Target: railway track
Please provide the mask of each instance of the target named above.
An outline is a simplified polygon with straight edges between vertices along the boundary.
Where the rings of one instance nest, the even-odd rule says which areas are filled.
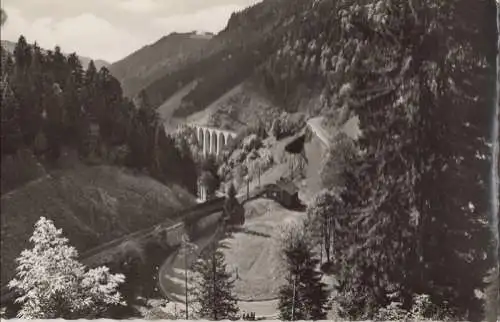
[[[158,232],[168,230],[184,223],[185,219],[197,221],[215,212],[223,210],[225,197],[216,198],[181,211],[176,216],[174,221],[170,220],[160,223],[151,227],[140,230],[118,238],[84,252],[80,255],[80,259],[84,264],[91,262],[91,258],[111,250],[126,242],[133,240],[143,240],[149,238]],[[265,188],[257,188],[248,195],[244,194],[237,196],[238,201],[242,204],[261,196],[265,190]],[[16,295],[15,291],[11,291],[6,287],[2,287],[0,301],[0,305],[1,305],[12,300]]]

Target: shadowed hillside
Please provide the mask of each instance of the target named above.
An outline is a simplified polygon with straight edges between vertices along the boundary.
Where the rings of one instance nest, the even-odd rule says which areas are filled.
[[[202,35],[193,33],[173,33],[164,37],[152,44],[144,47],[110,66],[110,71],[116,78],[120,80],[125,95],[133,97],[143,88],[162,76],[184,64],[194,55],[202,55],[204,47],[212,37],[211,33]]]
[[[155,53],[159,58],[150,62],[162,76],[141,88],[135,88],[132,92],[137,93],[143,88],[152,106],[159,107],[167,100],[190,83],[196,80],[196,86],[184,94],[179,107],[174,111],[173,116],[177,118],[184,118],[201,111],[224,95],[234,87],[250,78],[255,72],[281,45],[283,38],[290,29],[294,21],[300,21],[305,9],[311,6],[310,1],[301,1],[267,0],[232,15],[226,28],[208,41],[198,53],[189,56],[174,69],[167,67],[162,67],[162,60],[169,59],[170,55],[159,52]],[[115,71],[114,74],[125,88],[128,80]],[[142,52],[157,50],[155,46],[148,46],[137,53]],[[112,73],[115,67],[111,67]]]
[[[21,36],[12,55],[2,48],[2,113],[1,221],[2,225],[1,254],[1,281],[4,286],[13,275],[14,260],[27,245],[36,221],[42,216],[53,219],[57,227],[62,229],[79,251],[84,251],[99,244],[163,221],[195,203],[193,195],[196,190],[196,166],[187,146],[180,139],[169,136],[160,129],[159,116],[143,101],[138,107],[123,97],[119,82],[111,76],[105,67],[98,71],[92,63],[85,72],[75,53],[66,58],[60,47],[46,53],[36,45],[31,45]],[[190,176],[190,184],[184,180]]]
[[[232,15],[225,29],[204,43],[200,49],[187,52],[181,46],[166,52],[162,48],[174,42],[174,38],[187,35],[172,35],[165,37],[153,45],[145,47],[118,64],[129,64],[134,60],[141,66],[142,57],[149,57],[148,66],[153,66],[157,77],[150,77],[151,83],[142,81],[131,84],[130,78],[110,67],[112,71],[125,88],[126,93],[135,95],[143,90],[154,108],[168,106],[169,116],[166,122],[175,124],[187,120],[231,128],[253,125],[284,111],[291,113],[304,112],[309,116],[315,116],[321,113],[327,114],[329,120],[339,119],[341,103],[334,94],[338,85],[334,76],[343,65],[334,58],[335,43],[339,36],[335,27],[338,23],[337,17],[330,14],[335,7],[334,1],[290,0],[266,0]],[[175,60],[170,52],[177,51],[185,53],[185,58]],[[137,79],[141,78],[139,69],[143,68],[130,67]],[[340,123],[332,121],[330,125],[334,127]],[[127,86],[132,86],[133,90],[127,93]],[[143,75],[153,75],[145,70]],[[235,90],[239,85],[241,89]]]
[[[52,174],[31,182],[2,196],[1,201],[1,283],[3,287],[13,275],[15,266],[14,260],[28,245],[28,239],[32,233],[35,222],[42,216],[52,219],[57,227],[62,229],[73,245],[81,252],[128,233],[145,228],[174,217],[177,211],[195,204],[194,199],[189,193],[175,185],[168,187],[144,175],[135,175],[131,172],[108,166],[88,167],[82,166],[75,170],[56,171]]]

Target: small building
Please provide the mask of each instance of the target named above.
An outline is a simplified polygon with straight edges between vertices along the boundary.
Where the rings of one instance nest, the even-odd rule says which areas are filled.
[[[302,204],[299,199],[298,194],[299,189],[292,181],[287,179],[282,178],[274,184],[270,184],[265,187],[264,196],[271,199],[275,200],[283,206],[287,208],[294,208],[298,207]]]

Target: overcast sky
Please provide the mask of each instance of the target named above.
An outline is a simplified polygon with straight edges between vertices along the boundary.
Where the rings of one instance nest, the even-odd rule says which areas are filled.
[[[224,28],[232,12],[237,11],[256,3],[261,0],[1,0],[1,5],[7,13],[8,19],[1,32],[1,39],[16,41],[22,33],[30,43],[36,41],[43,48],[53,48],[57,43],[64,52],[76,52],[80,55],[113,62],[122,58],[145,45],[151,43],[172,32],[206,31],[215,33]]]

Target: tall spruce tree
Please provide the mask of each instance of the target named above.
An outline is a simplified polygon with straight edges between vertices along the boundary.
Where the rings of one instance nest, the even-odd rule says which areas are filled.
[[[317,194],[307,208],[308,222],[311,225],[309,229],[312,229],[317,237],[319,237],[319,243],[325,251],[327,262],[331,262],[332,246],[334,244],[335,236],[334,236],[337,224],[337,217],[341,214],[343,205],[342,201],[337,192],[327,190],[323,190]]]
[[[20,36],[15,48],[14,53],[15,66],[12,77],[10,77],[10,82],[11,88],[17,101],[18,107],[19,123],[23,137],[24,142],[28,147],[32,144],[37,134],[40,130],[42,125],[41,113],[39,99],[41,93],[37,90],[34,94],[32,90],[33,83],[33,79],[30,74],[30,68],[32,61],[32,48],[28,44],[24,36]]]
[[[3,26],[7,20],[7,14],[3,8],[1,8],[0,11],[0,26]]]
[[[293,229],[285,233],[282,253],[283,252],[288,272],[287,282],[280,290],[278,309],[281,320],[319,320],[326,319],[329,293],[326,289],[326,285],[320,280],[322,275],[318,270],[319,260],[316,258],[311,246],[305,234],[298,230]],[[305,229],[302,225],[299,229]]]
[[[350,89],[341,101],[359,116],[362,134],[359,142],[364,155],[347,177],[347,188],[343,195],[349,215],[342,223],[343,230],[357,233],[343,234],[339,244],[351,246],[340,252],[344,265],[340,277],[340,292],[345,314],[352,318],[370,318],[378,309],[387,305],[392,295],[396,294],[407,309],[414,293],[428,293],[433,302],[452,311],[456,318],[479,319],[481,311],[481,303],[474,292],[481,288],[487,266],[489,233],[487,227],[484,192],[487,180],[486,136],[488,111],[481,98],[486,96],[473,84],[485,82],[483,88],[487,88],[488,58],[480,51],[482,34],[480,16],[491,10],[491,3],[479,0],[471,7],[459,1],[441,2],[431,0],[420,3],[396,1],[369,1],[363,6],[343,0],[337,10],[341,29],[337,61],[350,62],[343,69],[345,84],[338,86]]]
[[[180,163],[184,166],[179,169],[181,174],[180,177],[185,186],[189,189],[188,190],[194,194],[197,192],[198,176],[196,171],[192,171],[196,168],[196,162],[194,158],[194,155],[191,149],[187,137],[181,136],[176,138],[176,149],[179,151]]]
[[[428,170],[423,173],[419,192],[426,207],[421,212],[425,214],[420,228],[423,232],[421,262],[426,264],[423,277],[432,288],[429,292],[438,305],[445,301],[458,317],[474,320],[482,319],[483,303],[476,295],[476,291],[485,289],[483,280],[488,269],[492,267],[490,244],[491,234],[487,226],[489,169],[491,162],[488,143],[492,110],[488,99],[494,90],[494,41],[495,6],[492,1],[479,1],[466,5],[460,1],[450,1],[437,6],[421,8],[421,12],[433,20],[435,24],[427,31],[436,41],[435,52],[427,57],[428,65],[432,63],[435,69],[421,73],[421,82],[428,82],[421,94],[430,96],[429,104],[421,104],[422,116],[428,116],[427,126],[421,126],[421,137],[425,137],[429,149],[422,151],[425,158],[435,157]],[[434,79],[437,91],[431,86]]]
[[[77,57],[76,53],[73,53],[69,55],[67,60],[69,69],[71,74],[74,78],[74,82],[75,82],[77,88],[79,88],[83,85],[84,77],[85,71],[84,73],[83,67],[78,56]]]
[[[10,54],[1,46],[1,67],[0,82],[1,114],[1,156],[13,154],[22,146],[23,140],[19,120],[19,108],[18,103],[12,90],[10,82],[13,69],[13,62]]]
[[[226,199],[224,204],[223,213],[226,223],[232,225],[243,225],[245,220],[244,209],[236,197],[236,190],[233,183],[231,183],[228,188],[227,193]]]
[[[199,307],[197,312],[200,318],[212,320],[235,319],[237,318],[239,310],[237,305],[237,301],[233,292],[234,282],[233,278],[227,270],[223,253],[217,249],[215,243],[209,252],[206,253],[203,259],[195,264],[195,271],[198,276],[196,289],[194,292],[195,302],[197,302]]]
[[[51,67],[54,78],[54,82],[58,84],[62,87],[64,84],[69,73],[69,67],[67,63],[67,58],[62,52],[60,47],[56,46],[54,49],[53,54],[51,58]]]

